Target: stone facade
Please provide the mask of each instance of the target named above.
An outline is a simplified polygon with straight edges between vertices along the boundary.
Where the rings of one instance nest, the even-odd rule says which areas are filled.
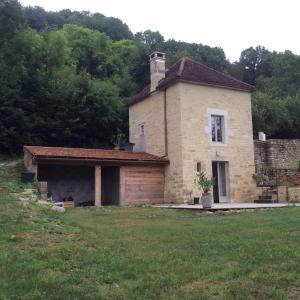
[[[35,180],[37,176],[37,165],[33,159],[32,155],[28,152],[29,151],[24,150],[24,166],[27,171],[35,173]]]
[[[192,189],[194,194],[199,194],[199,192],[193,183],[197,162],[201,162],[201,167],[210,177],[212,174],[212,161],[223,161],[228,162],[229,184],[229,196],[231,202],[248,202],[252,200],[254,187],[255,187],[252,177],[254,170],[253,135],[252,128],[251,95],[250,93],[215,87],[211,87],[181,83],[181,111],[182,117],[181,121],[182,131],[182,150],[183,170],[184,186],[187,190]],[[220,143],[212,142],[211,135],[211,115],[214,114],[224,116],[224,142]]]
[[[156,92],[151,94],[147,100],[147,101],[140,102],[130,107],[129,112],[129,126],[130,142],[135,143],[134,151],[142,151],[161,156],[165,155],[164,125],[164,106],[163,93]],[[140,135],[139,130],[139,124],[144,124],[145,128],[145,133],[146,137],[145,141]]]
[[[297,167],[295,161],[300,159],[300,139],[270,139],[264,142],[256,140],[254,141],[255,155],[255,164],[258,165],[267,166],[272,168],[276,168],[283,169],[290,168],[292,169]]]
[[[283,203],[288,202],[300,202],[300,188],[299,186],[291,187],[286,188],[285,186],[279,186],[278,189],[278,201]]]
[[[255,183],[252,178],[254,171],[254,158],[252,124],[251,103],[251,93],[224,88],[179,82],[170,86],[164,91],[156,92],[138,103],[129,107],[130,141],[138,145],[138,124],[144,122],[146,127],[146,136],[147,152],[158,155],[165,155],[165,148],[170,162],[165,171],[165,202],[181,202],[190,201],[192,196],[200,196],[200,192],[194,183],[197,162],[201,164],[201,168],[210,176],[212,175],[212,161],[223,161],[228,163],[229,191],[229,202],[250,202],[254,200]],[[211,114],[223,115],[224,121],[224,143],[211,142]],[[165,147],[165,126],[167,130],[167,147]],[[166,127],[164,123],[164,110],[166,106]],[[164,105],[164,96],[166,100],[166,105]]]

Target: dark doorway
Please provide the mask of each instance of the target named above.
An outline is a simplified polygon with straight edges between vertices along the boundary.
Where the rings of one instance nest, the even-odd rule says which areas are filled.
[[[120,168],[118,167],[103,167],[102,165],[101,170],[101,199],[102,205],[119,205],[120,175]]]
[[[219,203],[219,192],[218,175],[218,163],[216,162],[212,162],[212,174],[215,179],[215,184],[213,188],[213,193],[214,203]]]

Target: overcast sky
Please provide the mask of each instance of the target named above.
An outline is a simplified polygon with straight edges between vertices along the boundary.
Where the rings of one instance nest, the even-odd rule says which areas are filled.
[[[20,0],[21,4],[25,6],[40,6],[47,10],[55,11],[67,8],[73,10],[88,10],[92,12],[99,12],[107,16],[117,17],[127,24],[133,32],[142,31],[149,29],[154,31],[158,30],[166,39],[171,38],[188,42],[202,43],[211,46],[219,46],[223,48],[227,57],[232,61],[238,60],[241,51],[251,46],[262,45],[269,49],[278,51],[291,50],[296,54],[300,54],[300,0],[208,0],[204,1],[200,0],[151,0],[147,1],[143,0],[36,0]]]

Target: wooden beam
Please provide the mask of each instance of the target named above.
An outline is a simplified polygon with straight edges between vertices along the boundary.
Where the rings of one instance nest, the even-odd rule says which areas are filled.
[[[164,139],[165,147],[165,152],[164,156],[168,156],[168,129],[167,124],[168,126],[167,119],[167,87],[164,91],[164,133],[165,141]]]
[[[123,206],[123,203],[125,203],[125,178],[126,180],[125,176],[126,170],[127,168],[123,166],[121,166],[120,169],[120,184],[119,191],[120,189],[119,204],[121,206]]]
[[[96,165],[95,168],[95,206],[100,207],[101,205],[101,167],[100,165]]]

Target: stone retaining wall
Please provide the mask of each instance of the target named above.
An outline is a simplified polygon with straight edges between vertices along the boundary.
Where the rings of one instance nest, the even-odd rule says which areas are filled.
[[[295,161],[300,158],[300,139],[270,139],[264,142],[256,140],[254,141],[255,163],[257,165],[262,165],[267,167],[283,169],[290,168],[292,169],[297,168]]]
[[[254,142],[255,164],[260,167],[267,167],[277,169],[289,169],[288,171],[278,170],[278,172],[282,172],[282,176],[280,173],[277,179],[280,184],[278,188],[278,198],[279,202],[300,202],[300,174],[297,168],[296,160],[300,159],[300,139],[271,139],[264,142],[263,141],[255,140]],[[288,185],[288,188],[285,186]]]

